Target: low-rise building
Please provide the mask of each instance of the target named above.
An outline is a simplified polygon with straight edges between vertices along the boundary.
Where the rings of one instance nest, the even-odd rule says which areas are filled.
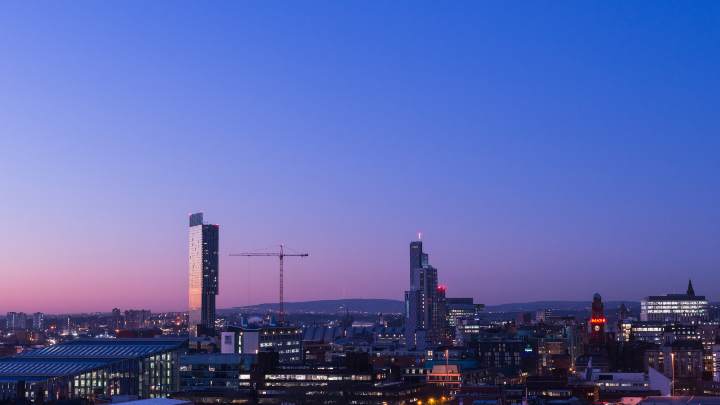
[[[671,389],[674,394],[685,395],[694,395],[701,392],[700,385],[704,370],[704,361],[702,344],[698,341],[683,341],[679,340],[653,349],[647,349],[645,353],[646,365],[646,369],[654,368],[673,381]]]
[[[231,354],[214,353],[210,354],[189,354],[180,356],[179,361],[180,392],[199,392],[232,391],[240,389],[251,389],[250,379],[252,367],[255,361],[255,355]]]
[[[28,352],[12,357],[0,359],[0,399],[11,400],[21,395],[36,403],[55,400],[108,398],[117,395],[129,395],[145,398],[163,397],[179,389],[177,358],[185,349],[187,340],[177,339],[79,339]]]

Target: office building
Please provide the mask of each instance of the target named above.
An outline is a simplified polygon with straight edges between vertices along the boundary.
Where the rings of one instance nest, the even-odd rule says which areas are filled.
[[[220,345],[221,353],[226,354],[257,354],[259,350],[259,345],[261,330],[260,328],[249,328],[227,327],[228,331],[221,332],[220,337]]]
[[[447,318],[447,323],[449,327],[454,329],[458,324],[458,320],[474,320],[480,315],[483,310],[484,306],[483,304],[475,304],[473,298],[446,298]]]
[[[219,259],[218,255],[219,245],[219,225],[204,224],[202,212],[190,215],[189,224],[189,290],[188,327],[192,335],[205,334],[213,334],[216,317],[216,296],[219,291]]]
[[[459,319],[454,332],[454,344],[460,346],[476,340],[483,332],[493,327],[486,322],[475,320]]]
[[[709,306],[709,320],[715,322],[720,322],[720,304],[713,304]]]
[[[528,353],[532,353],[532,348],[528,347],[527,343],[520,339],[510,338],[503,338],[501,339],[493,339],[481,340],[476,343],[477,356],[480,368],[488,370],[501,371],[506,375],[515,375],[521,370],[523,357]]]
[[[10,331],[16,331],[25,330],[27,327],[27,315],[22,312],[8,312],[6,315],[6,329]]]
[[[278,353],[278,360],[280,364],[298,364],[302,362],[303,358],[302,344],[303,338],[303,328],[279,326],[268,326],[260,328],[250,328],[228,327],[226,331],[221,333],[221,353],[226,354],[256,354],[260,352],[268,352],[270,351]]]
[[[627,321],[622,323],[623,341],[644,342],[656,344],[671,343],[677,340],[688,340],[699,341],[703,339],[703,331],[698,325],[686,324],[679,324],[675,323],[671,324],[656,321],[652,322],[635,321],[629,322]],[[714,336],[709,337],[713,339],[709,344],[711,345],[714,340]],[[712,331],[711,327],[708,331]]]
[[[720,384],[720,339],[717,343],[712,346],[711,357],[712,355],[712,371],[713,381]]]
[[[17,356],[0,359],[0,400],[15,400],[19,394],[36,403],[49,401],[108,398],[115,395],[126,395],[148,398],[164,397],[178,390],[178,356],[185,349],[186,339],[95,339],[75,340],[24,353]]]
[[[232,354],[205,354],[180,356],[181,391],[173,394],[172,398],[189,400],[195,403],[292,404],[386,404],[419,403],[419,399],[432,398],[432,393],[424,382],[407,382],[397,379],[389,380],[389,374],[374,371],[368,354],[350,352],[330,363],[323,362],[316,364],[281,364],[277,352],[261,352],[256,355]]]
[[[704,352],[705,371],[709,374],[714,374],[716,369],[714,352],[714,348],[716,344],[720,343],[720,325],[713,323],[711,324],[707,324],[695,326],[697,334],[703,346]]]
[[[32,325],[33,330],[37,331],[41,331],[44,330],[44,314],[41,312],[37,312],[33,314]]]
[[[685,323],[694,324],[707,321],[709,313],[709,304],[706,297],[696,295],[691,281],[689,281],[686,294],[670,294],[663,296],[649,296],[642,300],[641,305],[641,321],[654,321],[670,323]]]
[[[9,331],[11,331],[15,329],[15,324],[17,317],[17,313],[15,312],[8,312],[6,313],[5,322],[5,329]]]
[[[232,353],[228,354],[222,353],[205,353],[201,354],[189,354],[180,356],[179,363],[180,391],[184,392],[231,391],[242,389],[249,389],[252,366],[255,361],[255,355],[244,355]]]
[[[126,310],[124,314],[124,328],[130,330],[141,329],[147,327],[151,314],[151,310]]]
[[[451,340],[453,334],[447,322],[447,299],[446,295],[447,289],[445,285],[438,285],[436,292],[436,300],[433,309],[432,317],[434,325],[437,325],[438,329],[437,334],[434,338],[437,344],[448,344]]]
[[[421,349],[428,344],[441,344],[447,342],[447,336],[446,315],[443,304],[444,294],[444,289],[438,286],[437,270],[429,264],[429,255],[423,252],[422,241],[412,241],[410,245],[410,289],[405,292],[405,329],[407,345]]]
[[[663,336],[665,328],[664,323],[660,322],[627,321],[625,321],[622,328],[624,337],[624,341],[630,341],[645,342],[657,344],[661,344],[663,341]]]
[[[599,388],[599,400],[605,402],[613,402],[618,401],[622,398],[633,397],[638,397],[642,398],[652,395],[660,395],[662,391],[653,385],[657,384],[644,372],[609,372],[592,374],[590,380],[594,384]],[[667,381],[667,378],[662,377],[661,381]]]
[[[302,346],[303,332],[301,328],[291,327],[265,327],[260,330],[258,342],[259,351],[273,351],[279,353],[279,364],[296,364],[302,362]]]
[[[668,378],[673,379],[673,384],[672,389],[675,395],[692,395],[698,393],[704,370],[704,363],[703,348],[701,342],[697,341],[685,341],[679,340],[672,343],[667,343],[660,347],[645,350],[645,365],[646,369],[652,368],[660,372]]]
[[[122,314],[119,308],[114,308],[111,312],[111,325],[112,329],[117,330],[121,329],[124,327]]]

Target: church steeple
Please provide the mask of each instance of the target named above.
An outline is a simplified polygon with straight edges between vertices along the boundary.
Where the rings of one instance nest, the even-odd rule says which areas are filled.
[[[690,279],[688,283],[687,294],[689,296],[695,296],[694,288],[693,287],[692,282]]]

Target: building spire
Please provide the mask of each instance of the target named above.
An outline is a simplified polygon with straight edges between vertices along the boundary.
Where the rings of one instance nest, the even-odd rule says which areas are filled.
[[[689,296],[695,296],[694,288],[693,287],[692,282],[690,279],[688,283],[687,294]]]

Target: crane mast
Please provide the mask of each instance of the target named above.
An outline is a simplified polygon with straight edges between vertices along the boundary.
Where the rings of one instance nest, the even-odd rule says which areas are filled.
[[[278,257],[279,261],[279,323],[283,325],[285,316],[284,305],[284,257],[308,257],[309,253],[285,253],[285,249],[282,243],[279,247],[279,252],[253,252],[233,253],[228,256],[257,257]]]

